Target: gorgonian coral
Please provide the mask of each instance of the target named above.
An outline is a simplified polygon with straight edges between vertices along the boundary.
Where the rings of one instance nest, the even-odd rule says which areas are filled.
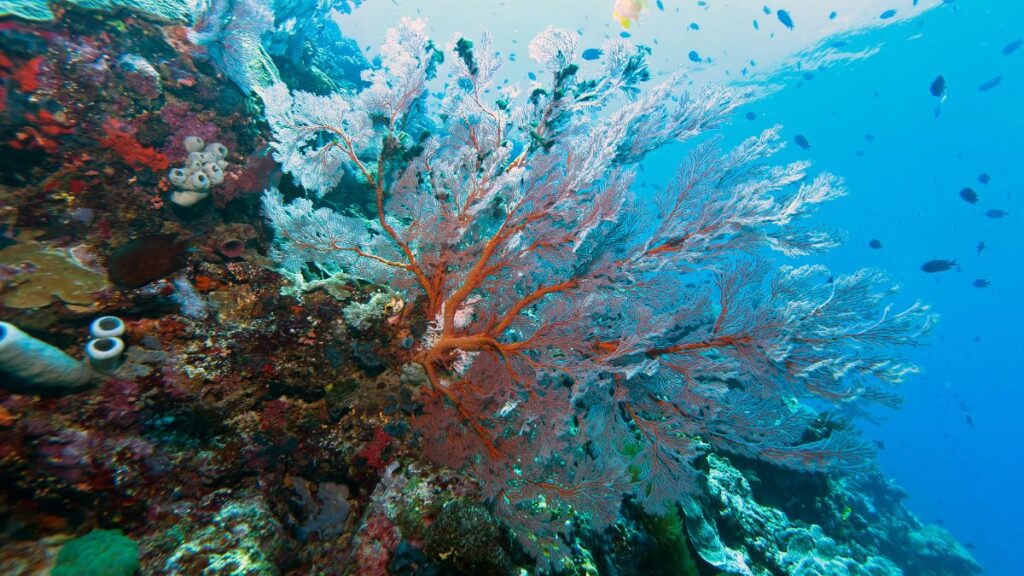
[[[800,470],[851,471],[870,463],[871,453],[840,417],[865,401],[894,402],[885,385],[898,382],[915,368],[894,355],[893,346],[912,343],[933,321],[925,305],[896,311],[883,303],[892,288],[882,275],[868,271],[835,277],[819,266],[771,268],[764,258],[771,250],[797,257],[837,245],[832,231],[802,224],[817,205],[842,194],[841,181],[830,175],[809,176],[806,162],[773,167],[768,160],[782,145],[774,128],[721,152],[713,141],[697,145],[655,199],[631,196],[638,161],[657,148],[711,131],[751,95],[741,88],[705,87],[686,93],[681,75],[642,91],[639,85],[649,77],[642,50],[618,40],[605,46],[604,68],[589,76],[574,63],[579,39],[570,31],[549,28],[530,44],[530,52],[549,74],[549,85],[521,91],[498,83],[499,60],[486,36],[477,44],[458,38],[444,54],[451,64],[442,98],[426,89],[443,58],[418,21],[406,20],[385,38],[380,67],[367,73],[368,89],[321,97],[274,87],[266,104],[278,159],[297,181],[322,198],[346,175],[375,197],[376,217],[337,213],[303,198],[289,203],[274,189],[264,195],[265,212],[277,236],[275,256],[290,273],[317,272],[361,277],[403,292],[431,322],[415,345],[413,358],[424,374],[423,409],[415,418],[425,458],[473,473],[500,514],[534,555],[556,564],[565,552],[569,517],[586,518],[598,529],[614,521],[623,494],[631,494],[654,513],[680,502],[692,516],[703,484],[693,460],[710,450],[736,453]],[[718,538],[704,526],[702,538]]]

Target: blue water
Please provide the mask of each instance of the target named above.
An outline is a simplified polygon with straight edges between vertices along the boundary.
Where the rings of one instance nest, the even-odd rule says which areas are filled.
[[[868,266],[884,269],[901,283],[903,298],[927,301],[942,318],[924,347],[910,352],[924,371],[905,385],[906,405],[877,426],[865,426],[868,434],[885,444],[880,456],[883,469],[909,492],[909,506],[926,521],[940,522],[973,550],[989,574],[1024,574],[1019,546],[1024,536],[1024,506],[1016,493],[1024,478],[1019,441],[1024,435],[1024,378],[1021,374],[1024,272],[1024,180],[1020,169],[1024,131],[1024,49],[1004,56],[1003,47],[1023,35],[1024,3],[1005,1],[954,1],[904,24],[877,30],[850,40],[855,45],[882,47],[874,57],[817,71],[812,80],[789,74],[781,91],[749,107],[759,115],[753,123],[738,118],[729,131],[736,139],[756,128],[782,123],[789,138],[803,133],[812,147],[806,152],[791,142],[785,158],[811,158],[817,168],[844,176],[851,195],[823,208],[820,219],[848,231],[848,243],[822,259],[837,273]],[[921,264],[934,258],[955,259],[960,268],[937,274],[922,273]],[[948,96],[936,118],[938,99],[930,94],[929,85],[940,74],[946,78]],[[981,198],[974,206],[958,196],[963,187],[972,187]],[[1010,212],[1004,219],[990,219],[983,214],[991,208]],[[978,86],[1001,75],[1002,83],[986,92]],[[971,283],[986,278],[992,285],[980,290]],[[868,248],[870,239],[880,239],[883,249]],[[992,178],[987,185],[978,180],[983,172]],[[986,247],[979,257],[976,246],[983,241]]]

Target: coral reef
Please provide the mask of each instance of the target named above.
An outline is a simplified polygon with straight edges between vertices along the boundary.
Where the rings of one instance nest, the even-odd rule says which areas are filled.
[[[902,504],[903,494],[874,469],[868,447],[830,406],[896,402],[885,386],[913,371],[894,351],[926,328],[931,316],[921,305],[880,316],[888,283],[874,272],[832,276],[818,267],[784,268],[772,276],[764,262],[731,261],[739,250],[771,249],[795,256],[835,244],[828,231],[798,226],[817,204],[841,193],[835,177],[810,175],[806,163],[771,168],[767,158],[781,146],[773,129],[727,152],[699,144],[659,202],[663,214],[650,231],[622,215],[644,209],[628,193],[639,159],[661,145],[712,129],[751,94],[726,88],[687,89],[681,77],[647,88],[646,50],[616,39],[605,46],[604,70],[588,77],[574,64],[576,33],[550,28],[529,46],[550,84],[520,94],[499,82],[497,59],[487,37],[437,46],[415,20],[389,32],[373,67],[328,17],[351,2],[322,0],[305,20],[306,1],[213,0],[190,13],[178,1],[19,3],[0,27],[0,320],[46,346],[27,347],[74,363],[91,349],[90,386],[42,391],[0,382],[0,565],[11,574],[86,573],[94,566],[138,574],[632,574],[641,573],[972,574],[981,570],[945,530],[920,523]],[[442,69],[452,72],[442,101],[424,88]]]

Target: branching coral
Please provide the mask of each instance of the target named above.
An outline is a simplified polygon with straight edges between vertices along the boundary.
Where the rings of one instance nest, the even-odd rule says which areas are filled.
[[[638,85],[649,78],[642,50],[617,41],[606,46],[605,68],[589,78],[574,63],[578,40],[573,32],[550,28],[530,44],[530,52],[550,75],[549,86],[525,94],[497,85],[498,59],[486,36],[476,45],[461,38],[448,47],[452,68],[441,102],[424,88],[441,59],[418,21],[406,20],[384,40],[381,66],[365,75],[370,86],[361,92],[323,96],[289,92],[281,85],[268,92],[267,106],[277,157],[298,182],[323,197],[347,171],[375,198],[376,218],[337,213],[301,198],[289,203],[274,189],[264,195],[265,213],[277,235],[276,259],[295,277],[312,263],[322,272],[359,276],[400,290],[431,320],[412,356],[425,372],[423,410],[414,418],[428,459],[472,472],[529,551],[555,564],[565,552],[567,521],[574,513],[600,528],[613,521],[623,494],[632,493],[653,513],[700,496],[700,472],[690,463],[709,449],[737,453],[804,470],[851,471],[870,463],[870,450],[838,419],[823,420],[825,410],[847,410],[863,401],[892,402],[884,385],[898,382],[915,368],[893,355],[892,346],[911,344],[933,321],[925,305],[897,311],[883,304],[891,289],[882,275],[867,271],[835,277],[819,266],[783,267],[771,275],[764,255],[773,250],[791,257],[819,252],[837,244],[834,232],[802,224],[818,204],[842,195],[841,181],[830,175],[809,176],[806,162],[773,167],[767,161],[782,145],[774,128],[723,152],[712,142],[697,146],[657,197],[652,210],[629,195],[638,162],[655,149],[712,130],[751,95],[742,90],[711,86],[687,93],[679,75],[644,91]]]

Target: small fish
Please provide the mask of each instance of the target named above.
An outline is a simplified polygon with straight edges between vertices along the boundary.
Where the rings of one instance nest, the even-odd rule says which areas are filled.
[[[170,275],[186,266],[191,252],[187,242],[174,234],[154,234],[133,239],[114,250],[107,260],[108,279],[119,287],[132,289],[140,287]]]
[[[880,19],[885,20],[890,19],[896,15],[898,11],[894,9],[890,9],[885,11],[879,16]]]
[[[582,53],[582,58],[585,60],[596,60],[600,58],[603,54],[603,50],[596,48],[587,48]]]
[[[946,82],[944,76],[940,75],[935,78],[931,84],[929,89],[931,94],[935,97],[945,99],[946,89]]]
[[[1009,215],[1009,213],[1003,210],[999,209],[990,209],[985,212],[985,216],[989,218],[996,219],[1000,219],[1005,217]]]
[[[939,259],[935,259],[926,262],[921,266],[921,270],[927,273],[934,273],[946,271],[951,269],[957,265],[956,260]]]
[[[665,10],[662,0],[656,0],[656,4],[657,8],[661,11],[663,11]]]
[[[0,224],[0,249],[5,248],[16,243],[14,232],[8,224]]]
[[[1007,44],[1002,50],[1002,54],[1006,56],[1010,55],[1017,51],[1024,43],[1024,39],[1016,39]]]
[[[699,54],[696,50],[691,50],[688,55],[689,60],[696,63],[701,62],[701,58]]]
[[[793,138],[797,145],[806,150],[810,150],[811,146],[808,140],[803,134],[798,134]]]
[[[978,180],[981,184],[988,185],[991,179],[990,175],[986,173],[983,173],[978,176]]]
[[[794,23],[789,13],[785,10],[778,10],[776,13],[778,20],[786,27],[791,30],[795,27]]]
[[[977,246],[976,249],[976,253],[980,258],[981,253],[985,250],[986,246],[984,241],[980,241]]]
[[[868,246],[873,249],[882,249],[883,245],[880,240],[876,239],[872,239],[868,242]]]
[[[994,88],[999,85],[1002,81],[1002,76],[998,76],[994,78],[983,83],[979,85],[978,90],[983,92],[988,91]]]
[[[745,117],[748,121],[752,121],[756,119],[757,117],[756,113],[751,111],[746,113]]]
[[[978,195],[971,187],[967,187],[962,189],[959,193],[960,197],[966,202],[970,204],[976,204],[979,199]]]
[[[972,284],[975,288],[983,289],[988,287],[991,283],[986,279],[980,278],[975,280]]]
[[[629,29],[632,22],[638,20],[641,12],[645,6],[647,0],[616,0],[613,11],[613,18],[619,22],[623,29]]]

